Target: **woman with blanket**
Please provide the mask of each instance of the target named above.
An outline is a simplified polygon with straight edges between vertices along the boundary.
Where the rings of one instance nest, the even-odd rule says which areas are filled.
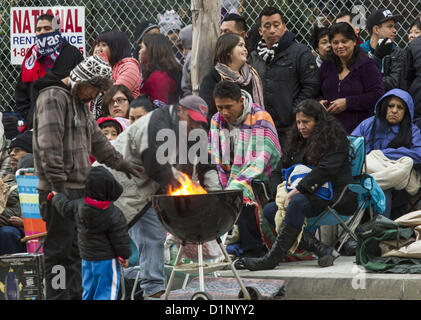
[[[227,190],[238,189],[243,191],[245,205],[237,221],[240,237],[240,252],[243,251],[243,256],[262,256],[266,250],[263,244],[262,237],[259,232],[260,226],[256,223],[260,218],[261,208],[259,208],[252,190],[251,183],[253,179],[260,179],[265,181],[279,162],[281,154],[279,140],[271,116],[261,107],[252,103],[251,95],[245,91],[240,89],[239,85],[231,81],[225,80],[217,84],[214,90],[215,105],[218,111],[212,118],[210,126],[209,141],[209,151],[212,157],[212,163],[216,163],[220,182],[223,188]]]
[[[414,111],[414,105],[412,97],[408,92],[398,89],[392,89],[385,94],[376,104],[376,115],[365,120],[352,132],[352,135],[359,136],[364,136],[366,140],[367,168],[368,173],[373,175],[380,187],[385,191],[386,201],[386,211],[384,215],[390,218],[392,207],[399,207],[399,202],[403,206],[402,210],[396,210],[394,220],[404,212],[409,199],[409,192],[414,194],[418,191],[419,185],[419,176],[417,173],[413,179],[417,184],[412,189],[414,190],[407,189],[414,184],[410,181],[413,166],[421,165],[421,134],[419,128],[413,123]],[[381,170],[375,163],[380,163]],[[405,177],[404,181],[400,180]],[[405,166],[408,162],[409,166]]]
[[[263,258],[241,258],[235,264],[237,268],[245,268],[251,270],[262,270],[275,268],[283,259],[300,235],[306,218],[315,217],[322,213],[327,206],[336,202],[345,186],[352,182],[350,151],[350,146],[346,131],[334,117],[328,113],[322,105],[314,100],[304,100],[295,107],[293,111],[297,124],[290,129],[281,162],[283,168],[289,168],[294,165],[301,164],[312,168],[287,195],[284,204],[286,210],[284,219],[278,233],[277,238],[270,251]],[[314,252],[319,256],[319,265],[324,266],[332,265],[338,254],[334,249],[321,243],[312,235],[304,231],[298,246],[302,249]],[[346,191],[341,201],[335,208],[343,215],[352,215],[358,203],[356,195],[349,191]],[[320,189],[327,182],[331,183],[333,196],[331,200],[325,200],[317,195]]]

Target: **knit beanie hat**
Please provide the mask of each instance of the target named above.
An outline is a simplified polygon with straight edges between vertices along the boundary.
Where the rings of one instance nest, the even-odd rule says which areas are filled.
[[[170,31],[175,30],[181,30],[183,23],[181,20],[180,16],[173,10],[169,11],[167,11],[163,14],[158,14],[159,28],[162,34],[166,35],[167,36]]]
[[[182,44],[185,49],[191,50],[192,48],[192,36],[193,29],[192,31],[192,26],[191,24],[181,29],[181,30],[179,34],[179,40]]]
[[[6,137],[6,139],[11,140],[21,133],[19,132],[18,127],[18,118],[14,116],[3,114],[2,122],[4,129],[4,133]]]
[[[88,57],[76,66],[70,73],[70,86],[73,88],[76,83],[89,83],[92,79],[96,78],[100,78],[111,79],[112,75],[112,69],[104,56],[100,55],[95,55]]]
[[[102,129],[110,126],[115,127],[118,132],[119,135],[124,129],[122,125],[117,119],[110,117],[100,117],[97,121],[98,126]]]
[[[16,147],[21,148],[27,152],[32,154],[32,130],[28,130],[16,136],[11,142],[9,149],[15,148]]]
[[[146,33],[155,28],[159,29],[159,26],[148,21],[143,21],[137,25],[134,34],[134,42],[136,45],[141,42]]]

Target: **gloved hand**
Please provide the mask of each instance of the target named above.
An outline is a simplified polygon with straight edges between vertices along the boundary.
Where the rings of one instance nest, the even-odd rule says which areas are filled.
[[[125,160],[124,159],[122,163],[117,170],[125,173],[128,178],[131,179],[132,177],[132,175],[136,177],[141,178],[140,173],[144,172],[144,169],[138,165],[132,164],[129,162]]]
[[[391,54],[393,50],[393,43],[390,39],[386,38],[381,41],[381,42],[377,47],[374,52],[373,55],[380,60],[381,60],[386,56]]]

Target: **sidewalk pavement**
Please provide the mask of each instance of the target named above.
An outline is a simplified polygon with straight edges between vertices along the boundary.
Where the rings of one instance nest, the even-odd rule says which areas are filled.
[[[335,266],[323,268],[319,267],[316,260],[281,263],[276,269],[252,272],[247,270],[238,270],[239,274],[241,278],[266,278],[281,279],[286,281],[285,294],[286,300],[308,300],[312,299],[325,300],[373,300],[386,299],[421,300],[421,274],[398,274],[372,273],[368,272],[361,266],[356,265],[355,261],[355,257],[345,257],[341,256],[335,262]],[[222,277],[233,277],[232,271],[218,271],[217,274]]]

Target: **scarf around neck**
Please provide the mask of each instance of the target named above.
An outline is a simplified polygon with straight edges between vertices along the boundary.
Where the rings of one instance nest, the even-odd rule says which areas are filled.
[[[235,72],[228,66],[224,64],[218,62],[215,66],[215,70],[221,75],[222,80],[228,80],[236,83],[243,87],[248,86],[251,80],[252,84],[252,101],[257,104],[263,108],[264,104],[263,95],[263,87],[260,78],[255,70],[250,66],[246,62],[240,70],[240,74]]]
[[[22,82],[32,82],[44,76],[47,72],[53,68],[56,60],[60,54],[64,40],[59,30],[37,36],[36,43],[28,52],[23,62],[22,69]]]
[[[262,38],[259,42],[257,46],[257,52],[260,57],[264,60],[266,64],[270,64],[273,60],[278,52],[282,52],[284,50],[289,47],[294,40],[295,39],[295,35],[291,32],[287,30],[281,38],[278,43],[275,44],[269,49],[264,39]]]

